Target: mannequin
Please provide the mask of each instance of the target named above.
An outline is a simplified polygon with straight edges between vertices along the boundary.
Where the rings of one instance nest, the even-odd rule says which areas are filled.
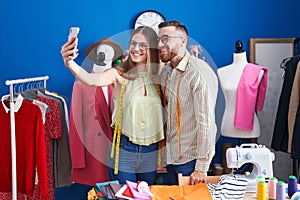
[[[242,48],[242,42],[237,40],[236,45],[236,50],[233,55],[233,63],[229,65],[219,68],[217,72],[222,90],[224,94],[225,102],[225,108],[222,120],[221,127],[221,135],[226,137],[239,138],[256,138],[260,136],[260,126],[259,121],[255,112],[254,113],[254,121],[252,130],[243,130],[234,126],[236,106],[237,92],[239,83],[243,73],[244,69],[248,63],[246,53]],[[259,74],[258,81],[260,82],[264,74],[264,70],[261,70]]]
[[[110,126],[111,122],[111,116],[113,108],[111,86],[100,88],[102,87],[89,86],[78,80],[76,80],[73,86],[73,90],[70,111],[70,149],[72,161],[72,181],[83,184],[93,186],[99,182],[104,182],[109,181],[107,163],[108,151],[112,135],[112,130]],[[111,40],[104,38],[88,47],[85,52],[88,57],[93,63],[92,73],[101,72],[116,65],[116,61],[122,57],[123,52],[122,48]]]
[[[114,51],[113,47],[106,44],[100,44],[96,49],[97,59],[93,66],[93,72],[95,73],[102,72],[112,67],[112,64],[114,55]],[[108,87],[106,86],[101,88],[105,96],[106,101],[108,104]]]

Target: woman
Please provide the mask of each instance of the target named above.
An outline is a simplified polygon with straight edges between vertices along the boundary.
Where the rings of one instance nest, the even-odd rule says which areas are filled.
[[[159,87],[156,83],[157,76],[159,71],[159,56],[157,46],[157,36],[154,30],[148,27],[138,27],[133,33],[130,39],[128,60],[120,67],[109,69],[102,73],[97,73],[91,74],[82,69],[74,60],[78,55],[76,47],[76,42],[72,43],[74,39],[70,39],[62,46],[61,53],[65,64],[75,77],[89,85],[101,86],[113,85],[114,105],[114,110],[112,118],[112,127],[114,127],[114,133],[109,165],[109,175],[111,180],[119,180],[120,183],[126,183],[126,180],[137,182],[141,180],[146,181],[150,185],[154,184],[157,166],[158,148],[158,143],[164,138],[163,127],[163,119]]]

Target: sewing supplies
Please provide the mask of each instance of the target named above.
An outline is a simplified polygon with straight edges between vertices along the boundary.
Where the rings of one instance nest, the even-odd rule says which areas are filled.
[[[276,192],[277,182],[277,178],[273,177],[269,179],[268,186],[268,199],[271,200],[276,200]]]
[[[273,167],[272,163],[275,159],[274,153],[269,150],[266,146],[253,143],[243,144],[239,147],[232,148],[228,148],[226,152],[226,156],[227,164],[228,168],[232,168],[233,169],[241,167],[245,164],[253,163],[253,168],[250,174],[246,176],[244,175],[240,175],[248,180],[246,191],[249,192],[257,192],[257,177],[262,176],[266,179],[273,177]]]
[[[296,192],[296,194],[295,192],[291,198],[291,200],[300,200],[300,192]]]
[[[294,196],[292,195],[298,191],[297,178],[294,176],[292,175],[288,177],[288,196],[290,197]]]
[[[286,193],[285,192],[285,183],[282,181],[278,181],[276,187],[276,200],[284,200],[285,198]]]
[[[257,200],[267,200],[267,186],[266,182],[262,181],[261,181],[258,183],[257,192],[258,190],[257,195]]]
[[[256,195],[257,193],[258,195],[258,183],[261,182],[265,182],[265,178],[263,176],[259,175],[258,177],[257,175],[257,181],[256,179],[257,185]]]

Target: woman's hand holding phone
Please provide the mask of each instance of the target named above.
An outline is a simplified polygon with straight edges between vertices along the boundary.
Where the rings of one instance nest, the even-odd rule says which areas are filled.
[[[70,61],[72,61],[77,58],[78,54],[78,50],[77,47],[78,43],[78,39],[79,27],[71,27],[70,30],[68,38],[68,40],[61,48],[61,54],[63,58],[64,62],[64,63],[67,67],[70,63]]]

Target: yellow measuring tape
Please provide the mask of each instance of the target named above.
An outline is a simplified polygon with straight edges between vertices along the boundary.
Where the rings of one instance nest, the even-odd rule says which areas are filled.
[[[114,133],[113,137],[113,141],[112,146],[111,153],[110,157],[113,158],[114,154],[114,149],[116,148],[115,162],[114,167],[114,174],[118,174],[119,157],[120,147],[120,140],[122,128],[122,106],[124,93],[125,85],[126,80],[123,77],[120,93],[120,98],[119,96],[117,115],[115,125]]]

